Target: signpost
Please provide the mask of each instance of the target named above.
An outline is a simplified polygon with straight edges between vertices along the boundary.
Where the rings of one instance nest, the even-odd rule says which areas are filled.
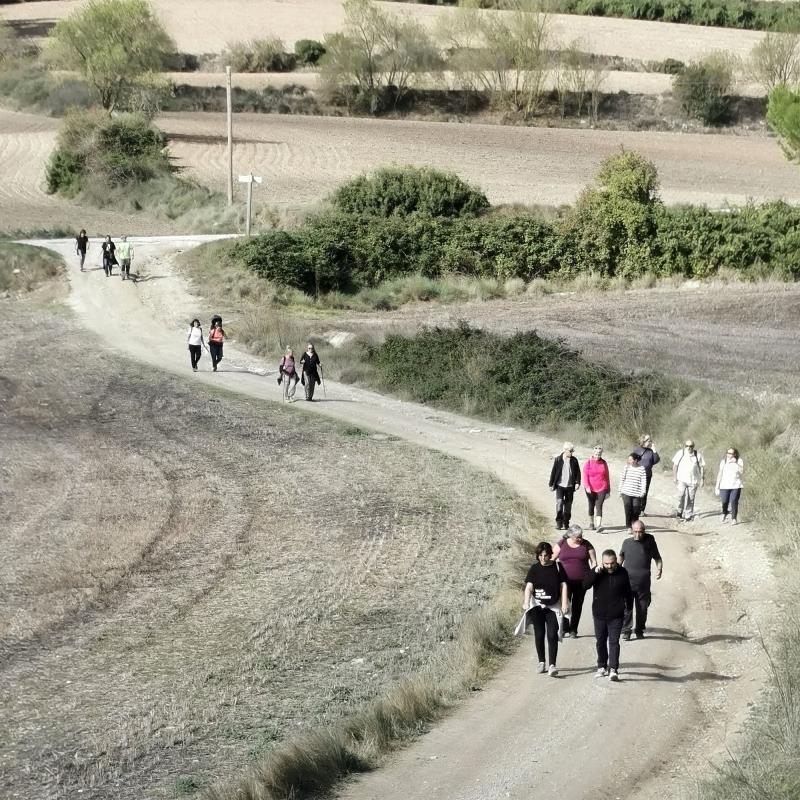
[[[253,184],[261,184],[263,180],[261,176],[255,176],[252,174],[242,176],[241,174],[238,179],[239,183],[244,183],[248,185],[246,211],[246,236],[250,237],[251,229],[252,193],[253,189]]]
[[[231,67],[226,65],[226,87],[227,109],[227,158],[228,162],[227,179],[227,201],[229,207],[233,205],[233,160],[232,123],[232,96]]]

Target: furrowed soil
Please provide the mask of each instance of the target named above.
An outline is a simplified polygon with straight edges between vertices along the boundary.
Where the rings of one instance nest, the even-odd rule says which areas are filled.
[[[506,662],[495,680],[419,741],[389,759],[385,768],[356,782],[343,793],[353,800],[426,800],[432,796],[468,798],[558,796],[566,800],[584,800],[587,796],[647,799],[690,796],[694,781],[709,770],[707,761],[734,744],[763,686],[765,665],[759,643],[782,613],[770,590],[774,583],[761,532],[745,523],[733,535],[718,522],[718,502],[706,492],[699,497],[697,522],[678,526],[671,517],[673,487],[666,470],[655,475],[648,510],[648,528],[656,534],[666,563],[664,580],[657,583],[646,640],[623,645],[621,684],[593,680],[594,646],[589,618],[582,624],[580,639],[564,643],[559,653],[560,679],[535,675],[530,640]],[[280,398],[270,366],[228,342],[222,372],[190,374],[183,345],[186,319],[213,301],[192,297],[172,263],[175,253],[194,244],[189,238],[137,241],[137,282],[127,284],[91,273],[71,275],[70,303],[85,326],[110,346],[150,369],[157,367],[202,386],[219,386],[263,402]],[[317,414],[402,439],[457,457],[500,478],[544,515],[552,515],[552,496],[546,485],[553,454],[560,450],[560,441],[532,432],[486,423],[329,381],[320,402],[291,407],[299,430]],[[618,502],[608,502],[604,516],[607,534],[593,534],[595,547],[619,547],[625,535]],[[566,775],[558,766],[567,750],[581,767]],[[624,461],[624,451],[608,453],[614,481]],[[46,245],[66,256],[71,242],[54,240]],[[574,519],[585,524],[585,503],[576,499]],[[583,461],[592,443],[578,442],[578,456]],[[233,620],[231,640],[247,634]],[[461,486],[462,498],[472,493],[471,480]],[[662,454],[668,464],[669,445]]]
[[[432,302],[410,304],[396,311],[371,314],[348,313],[347,329],[381,334],[386,331],[413,333],[421,326],[449,326],[465,319],[470,325],[502,333],[536,330],[542,335],[562,339],[591,359],[614,366],[645,371],[653,370],[715,385],[726,391],[742,391],[767,398],[778,394],[797,399],[800,395],[800,337],[796,331],[800,313],[800,286],[796,283],[710,283],[687,282],[678,288],[639,289],[604,291],[587,290],[444,305]]]
[[[524,530],[520,506],[498,482],[441,453],[227,392],[129,361],[112,351],[61,307],[17,299],[0,301],[0,312],[15,332],[0,368],[0,471],[2,475],[0,551],[0,795],[4,798],[162,798],[193,793],[213,780],[234,778],[286,737],[333,721],[438,655],[463,617],[497,591],[509,543]],[[99,273],[88,273],[89,281],[107,280]]]
[[[478,124],[460,125],[432,122],[247,114],[235,115],[234,175],[252,172],[265,178],[257,191],[261,200],[284,209],[300,209],[314,204],[352,176],[386,165],[423,165],[452,170],[483,189],[491,202],[556,205],[573,202],[585,185],[591,183],[602,160],[626,148],[653,160],[658,169],[663,199],[669,203],[694,203],[718,206],[778,198],[800,203],[800,186],[796,167],[786,159],[775,139],[761,133],[739,137],[729,135],[530,128]],[[163,115],[158,122],[171,139],[170,149],[179,165],[203,184],[224,192],[226,168],[225,114],[180,113]]]
[[[306,38],[322,40],[325,35],[342,29],[344,18],[341,0],[227,0],[223,12],[216,0],[154,0],[153,6],[181,51],[197,54],[222,51],[228,43],[272,35],[280,38],[291,47],[296,40]],[[726,50],[744,58],[764,34],[760,32],[621,19],[552,14],[553,34],[562,41],[583,40],[589,52],[647,60],[662,60],[669,57],[687,61],[700,58],[712,50]],[[15,4],[3,10],[3,17],[14,22],[19,32],[37,38],[42,37],[53,23],[85,4],[88,0],[46,0]],[[433,27],[441,17],[453,14],[453,9],[407,3],[384,2],[377,5],[392,13],[420,20],[426,26]]]

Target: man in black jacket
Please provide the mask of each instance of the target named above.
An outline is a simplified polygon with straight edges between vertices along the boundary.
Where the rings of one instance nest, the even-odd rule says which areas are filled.
[[[608,677],[612,681],[618,681],[620,642],[620,636],[625,615],[630,612],[633,602],[633,595],[627,570],[618,564],[615,550],[608,549],[603,552],[602,561],[584,581],[585,589],[593,588],[593,604],[592,609],[594,620],[597,656],[597,670],[595,677]]]
[[[574,447],[571,443],[565,442],[562,449],[562,454],[555,457],[549,481],[549,489],[556,492],[556,530],[568,530],[570,523],[571,511],[575,490],[579,488],[581,480],[581,472],[577,458],[573,455]]]
[[[622,640],[630,640],[632,628],[638,640],[644,637],[649,606],[651,602],[651,563],[656,562],[656,580],[662,579],[663,563],[655,538],[645,531],[645,526],[639,519],[631,525],[632,537],[625,539],[620,550],[619,560],[628,572],[634,599],[635,627],[632,612],[627,613],[624,620],[622,632]]]

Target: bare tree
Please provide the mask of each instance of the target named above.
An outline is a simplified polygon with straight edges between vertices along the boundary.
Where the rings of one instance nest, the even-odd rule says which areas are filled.
[[[456,82],[464,89],[483,90],[491,94],[500,106],[510,108],[527,116],[533,113],[539,106],[549,68],[549,47],[552,39],[549,19],[538,0],[505,0],[501,7],[510,13],[502,14],[486,14],[479,7],[479,0],[465,0],[454,14],[445,16],[439,28],[439,37],[447,43],[450,54],[449,66]]]
[[[800,36],[796,33],[784,33],[768,32],[753,48],[746,66],[746,73],[749,78],[763,87],[766,93],[778,86],[790,86],[797,83],[800,78]]]

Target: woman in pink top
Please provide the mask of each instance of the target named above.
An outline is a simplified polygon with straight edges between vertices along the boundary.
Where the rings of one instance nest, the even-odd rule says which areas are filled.
[[[588,501],[588,512],[590,521],[589,530],[601,531],[603,507],[605,499],[610,493],[610,476],[607,462],[602,457],[603,450],[602,446],[598,445],[593,448],[593,453],[583,466],[584,485]]]
[[[564,616],[562,623],[562,631],[564,635],[576,638],[586,591],[583,586],[583,582],[597,563],[595,550],[592,544],[583,538],[583,532],[580,526],[572,525],[566,532],[562,541],[553,547],[553,556],[562,566],[566,577],[567,591],[571,605],[570,614]]]

